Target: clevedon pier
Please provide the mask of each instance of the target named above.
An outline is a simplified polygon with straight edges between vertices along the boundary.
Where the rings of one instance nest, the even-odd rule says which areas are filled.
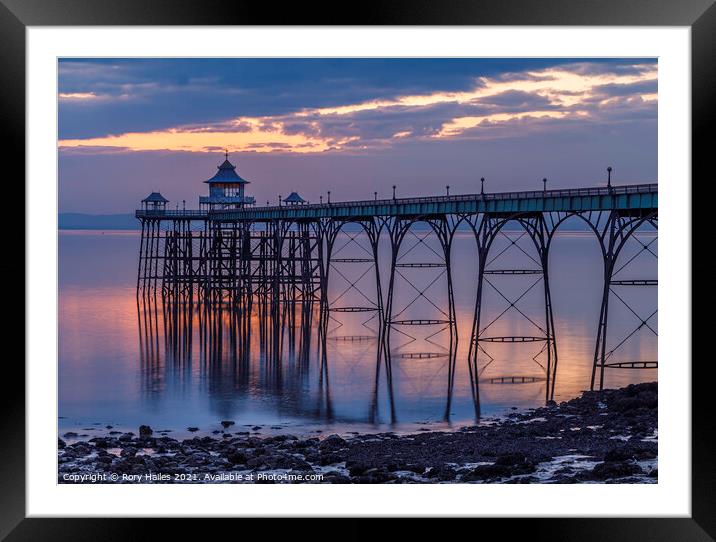
[[[204,348],[212,348],[217,336],[229,329],[232,342],[241,355],[251,333],[258,333],[279,362],[284,341],[301,343],[299,350],[308,348],[310,334],[316,329],[325,359],[325,341],[376,341],[377,364],[383,363],[388,379],[392,379],[391,361],[397,356],[416,360],[440,356],[449,357],[447,386],[450,391],[456,363],[468,364],[475,399],[479,397],[479,376],[483,366],[491,361],[491,348],[506,344],[539,348],[535,360],[542,375],[500,377],[508,381],[542,378],[546,381],[546,402],[552,399],[558,371],[558,347],[551,293],[560,286],[550,282],[550,249],[556,234],[567,220],[576,221],[598,241],[603,265],[599,314],[595,318],[592,379],[583,386],[602,389],[606,371],[657,368],[657,359],[633,359],[620,355],[620,348],[635,332],[647,330],[656,335],[656,310],[646,315],[630,306],[625,289],[657,287],[657,276],[638,277],[623,273],[638,252],[655,256],[658,209],[657,184],[612,185],[610,168],[605,186],[550,190],[545,179],[539,190],[516,192],[487,192],[484,179],[475,193],[443,196],[399,198],[393,185],[391,198],[332,202],[330,196],[311,203],[295,192],[274,204],[259,205],[245,193],[247,182],[237,173],[228,156],[208,181],[209,195],[199,198],[199,210],[172,204],[157,191],[150,194],[135,213],[142,226],[137,283],[138,306],[159,300],[164,313],[166,333],[177,336],[198,314]],[[453,278],[456,266],[465,266],[452,252],[456,234],[473,236],[476,264],[473,284],[475,300],[470,336],[458,337]],[[610,329],[610,308],[616,304],[627,307],[635,317],[634,329]],[[524,333],[505,335],[495,323],[508,310],[525,319]],[[488,288],[500,294],[505,312],[489,319],[485,317],[485,292]],[[439,348],[407,351],[395,345],[414,341],[419,328],[428,344],[438,344],[433,338],[442,337]],[[359,317],[364,334],[340,335],[341,317]],[[527,291],[539,291],[540,309],[529,311],[519,305]],[[528,265],[515,263],[499,256],[510,250],[520,254]],[[468,342],[466,359],[456,359],[458,340]],[[517,280],[528,281],[516,291],[504,285]],[[371,278],[371,288],[358,287],[358,279]],[[637,243],[637,253],[624,251],[628,243]],[[418,301],[431,310],[416,315]],[[421,274],[427,278],[427,287],[414,278]],[[338,278],[346,288],[330,287]],[[636,233],[650,231],[646,241]],[[173,348],[188,348],[176,340]],[[346,269],[361,270],[352,275]]]

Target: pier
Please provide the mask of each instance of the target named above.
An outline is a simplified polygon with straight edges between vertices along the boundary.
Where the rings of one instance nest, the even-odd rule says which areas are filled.
[[[579,219],[600,245],[603,264],[600,312],[594,338],[594,355],[590,389],[603,389],[606,370],[657,369],[657,360],[623,359],[619,349],[636,331],[645,329],[656,334],[656,312],[640,315],[622,295],[623,289],[657,287],[657,277],[625,277],[623,271],[632,261],[622,253],[627,242],[639,242],[639,251],[656,257],[656,235],[648,243],[637,240],[634,234],[642,230],[657,232],[658,208],[658,184],[611,185],[611,168],[607,186],[552,190],[544,190],[498,193],[485,191],[469,194],[405,198],[393,198],[349,201],[310,203],[294,192],[278,205],[257,206],[253,198],[245,195],[246,180],[240,177],[227,157],[209,181],[210,195],[200,197],[200,209],[168,209],[169,201],[157,192],[148,195],[135,215],[142,225],[136,290],[139,302],[159,298],[178,326],[182,326],[181,311],[199,310],[209,331],[217,320],[229,318],[240,342],[248,339],[250,314],[258,311],[262,334],[275,352],[280,353],[283,333],[269,333],[269,328],[280,329],[280,321],[304,335],[317,325],[321,340],[377,342],[377,356],[391,379],[391,358],[423,359],[444,356],[449,358],[448,390],[452,384],[458,338],[453,283],[454,262],[450,251],[457,231],[474,235],[477,260],[474,285],[476,298],[470,336],[468,360],[477,405],[479,374],[491,361],[490,348],[498,343],[542,345],[534,360],[541,369],[542,376],[499,377],[502,383],[547,380],[545,401],[553,399],[558,357],[550,279],[550,248],[556,233],[567,220]],[[533,331],[522,335],[493,334],[495,319],[485,321],[485,291],[488,287],[502,297],[508,310],[518,311]],[[411,329],[429,330],[426,341],[437,335],[448,338],[446,351],[395,352],[396,340],[416,341]],[[528,255],[529,267],[499,266],[495,257],[509,250],[521,250],[514,237],[530,239],[534,251]],[[331,331],[329,324],[339,314],[364,315],[365,335],[341,335]],[[640,322],[634,331],[609,329],[610,305],[621,302]],[[346,304],[342,295],[329,300],[329,282],[339,275],[362,298],[361,304]],[[521,309],[520,303],[527,291],[539,290],[544,305],[537,316]],[[445,285],[440,302],[413,278],[418,274]],[[360,268],[359,277],[372,276],[374,291],[361,290],[342,268]],[[430,314],[413,315],[409,309],[416,300],[426,300],[432,307]],[[508,295],[506,284],[529,279],[521,296]],[[399,287],[416,297],[399,306],[395,295]],[[341,251],[348,245],[359,247],[359,256]],[[381,246],[389,246],[387,261],[380,261]],[[418,260],[414,247],[428,248]],[[504,249],[498,250],[496,240],[506,240]]]

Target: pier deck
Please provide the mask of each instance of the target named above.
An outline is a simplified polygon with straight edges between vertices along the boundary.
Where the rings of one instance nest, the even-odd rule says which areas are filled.
[[[281,219],[309,220],[322,218],[357,219],[375,216],[409,217],[419,215],[479,213],[554,212],[623,210],[638,209],[656,209],[658,205],[658,185],[654,183],[593,188],[583,188],[556,190],[473,194],[443,196],[352,201],[317,204],[252,207],[230,211],[168,210],[164,211],[136,210],[136,218],[163,218],[181,220],[244,220],[257,221]]]

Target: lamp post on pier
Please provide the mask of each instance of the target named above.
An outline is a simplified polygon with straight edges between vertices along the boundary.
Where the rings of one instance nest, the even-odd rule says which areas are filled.
[[[393,194],[392,196],[394,201],[396,198],[396,185],[394,185],[392,187]]]

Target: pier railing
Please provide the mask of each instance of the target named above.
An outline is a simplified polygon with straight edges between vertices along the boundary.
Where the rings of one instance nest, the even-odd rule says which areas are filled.
[[[651,193],[657,190],[657,183],[642,184],[614,186],[610,189],[606,187],[599,187],[568,189],[486,193],[477,193],[447,196],[434,196],[347,201],[317,204],[305,204],[296,207],[305,209],[309,208],[314,209],[349,206],[368,206],[392,204],[405,205],[427,203],[439,203],[484,200],[501,200],[524,199],[587,196],[605,196],[625,194],[636,194]],[[292,208],[294,207],[287,205],[279,206],[261,206],[260,210],[270,210]]]
[[[135,211],[135,216],[138,218],[160,218],[164,217],[169,218],[179,218],[183,217],[202,218],[207,218],[209,214],[208,211],[202,210],[149,210],[139,209]]]
[[[286,213],[303,218],[329,216],[361,215],[370,214],[399,214],[417,212],[456,212],[569,210],[569,206],[581,211],[585,204],[593,205],[595,210],[635,207],[642,208],[656,207],[657,183],[596,187],[549,190],[521,191],[399,198],[329,202],[314,204],[261,206],[240,209],[190,210],[137,210],[135,214],[137,218],[209,218],[226,219],[281,218]],[[643,199],[630,196],[649,196]],[[437,205],[449,205],[448,209]],[[468,203],[473,205],[459,205]]]

